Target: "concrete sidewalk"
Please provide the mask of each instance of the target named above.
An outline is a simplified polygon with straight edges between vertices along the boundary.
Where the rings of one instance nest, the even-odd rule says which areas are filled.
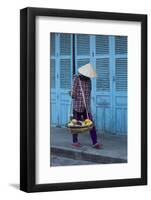
[[[53,165],[52,160],[53,156],[59,156],[67,158],[70,158],[78,160],[83,160],[96,163],[102,163],[106,164],[113,163],[126,163],[127,161],[127,136],[119,136],[107,134],[103,134],[97,133],[98,137],[98,142],[102,143],[103,144],[103,148],[98,150],[93,148],[91,142],[92,144],[91,139],[89,133],[85,133],[79,134],[79,141],[82,145],[82,147],[78,148],[72,146],[72,135],[67,128],[51,128],[51,138],[50,136],[51,142],[51,165]]]

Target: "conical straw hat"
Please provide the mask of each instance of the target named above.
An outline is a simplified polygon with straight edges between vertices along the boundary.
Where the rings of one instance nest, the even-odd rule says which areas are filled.
[[[87,77],[92,78],[96,77],[96,71],[95,71],[90,63],[87,64],[79,68],[78,71],[79,73]]]

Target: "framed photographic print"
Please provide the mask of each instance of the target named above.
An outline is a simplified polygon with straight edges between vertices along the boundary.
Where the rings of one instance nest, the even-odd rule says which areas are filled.
[[[34,192],[79,189],[128,186],[137,185],[147,185],[147,15],[139,14],[116,13],[75,10],[50,9],[46,8],[30,8],[25,8],[20,11],[20,189],[27,192]]]

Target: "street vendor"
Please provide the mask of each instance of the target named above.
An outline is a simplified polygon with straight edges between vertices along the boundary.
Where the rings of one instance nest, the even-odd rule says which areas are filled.
[[[74,75],[73,84],[72,88],[71,95],[73,99],[73,118],[77,120],[81,120],[81,121],[89,118],[92,122],[93,121],[91,111],[90,105],[91,105],[90,101],[91,97],[91,79],[89,78],[93,78],[96,77],[96,73],[91,64],[90,63],[83,66],[78,69],[78,75]],[[99,144],[97,140],[97,135],[95,126],[93,124],[93,128],[89,131],[90,133],[91,138],[92,142],[92,146],[97,149],[100,149],[102,146],[102,144]],[[73,146],[77,147],[81,147],[81,145],[79,141],[78,140],[78,134],[73,134]],[[82,91],[81,89],[82,87]]]

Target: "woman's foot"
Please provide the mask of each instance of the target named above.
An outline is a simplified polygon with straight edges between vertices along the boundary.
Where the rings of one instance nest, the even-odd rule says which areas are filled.
[[[93,148],[97,149],[101,149],[103,146],[103,144],[102,144],[97,143],[93,145]]]
[[[72,143],[72,146],[77,147],[78,147],[78,148],[82,146],[79,142],[75,142],[77,143]]]

